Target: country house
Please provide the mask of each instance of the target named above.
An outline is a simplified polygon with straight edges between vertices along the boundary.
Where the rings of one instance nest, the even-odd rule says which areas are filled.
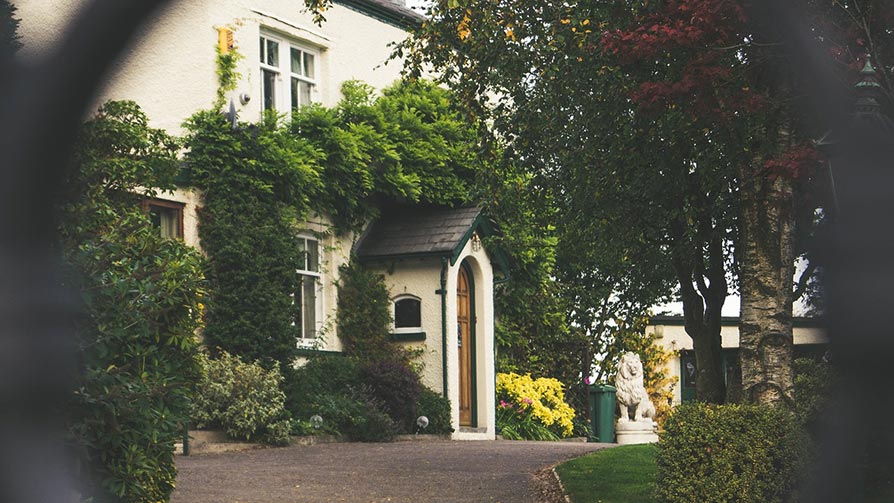
[[[380,89],[399,79],[401,61],[389,61],[391,43],[404,39],[408,29],[424,20],[420,14],[406,7],[401,0],[337,0],[325,13],[326,21],[318,27],[299,0],[194,0],[171,3],[144,27],[139,40],[119,64],[95,104],[116,98],[137,101],[155,126],[179,135],[183,121],[196,111],[211,106],[217,89],[217,53],[235,48],[243,57],[237,62],[238,86],[225,97],[242,120],[257,121],[266,109],[284,113],[311,102],[333,107],[339,100],[341,83],[355,78]],[[422,211],[391,208],[359,234],[335,234],[327,215],[315,215],[299,226],[307,262],[296,275],[296,301],[301,303],[300,333],[295,343],[305,353],[342,351],[335,323],[337,273],[353,252],[367,265],[383,273],[392,296],[393,339],[422,350],[424,384],[450,398],[453,409],[454,439],[493,439],[495,435],[494,389],[493,284],[505,278],[505,266],[482,246],[482,239],[494,230],[478,207],[430,208]],[[15,0],[24,47],[19,57],[37,57],[50,46],[66,23],[86,2],[79,0]],[[161,233],[201,249],[197,226],[197,210],[202,204],[202,194],[187,185],[143,203]]]

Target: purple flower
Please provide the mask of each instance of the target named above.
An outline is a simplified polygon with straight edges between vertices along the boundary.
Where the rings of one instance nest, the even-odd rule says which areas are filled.
[[[587,376],[584,380],[585,385],[589,385],[592,384],[592,378],[589,376]]]

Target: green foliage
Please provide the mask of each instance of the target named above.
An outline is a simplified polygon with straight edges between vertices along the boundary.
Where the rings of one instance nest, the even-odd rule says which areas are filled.
[[[356,358],[341,356],[321,356],[312,358],[303,366],[290,373],[285,387],[288,398],[287,403],[289,410],[295,418],[306,420],[317,414],[323,418],[322,430],[329,433],[344,435],[351,440],[371,442],[390,441],[398,430],[395,423],[387,413],[384,404],[376,398],[374,392],[362,379],[362,363]]]
[[[219,348],[252,361],[259,360],[266,368],[278,363],[284,372],[296,356],[296,309],[291,296],[297,285],[296,271],[303,258],[298,244],[295,223],[309,208],[310,197],[320,188],[314,162],[318,154],[304,142],[270,121],[255,125],[240,124],[234,130],[223,116],[215,112],[200,112],[192,117],[186,125],[189,132],[187,157],[194,183],[203,191],[204,205],[199,214],[199,231],[203,248],[209,257],[210,296],[206,304],[205,343],[212,348]]]
[[[344,350],[347,355],[368,360],[388,360],[401,351],[398,346],[389,339],[389,327],[391,323],[390,297],[382,275],[368,270],[354,260],[340,268],[338,291],[337,324],[339,328],[339,336],[343,343]]]
[[[680,405],[667,421],[658,445],[657,501],[672,503],[730,502],[755,501],[772,503],[794,501],[796,489],[803,476],[807,460],[805,435],[793,417],[781,408],[751,405],[736,405],[714,406],[696,402]]]
[[[832,366],[824,361],[808,358],[798,358],[793,361],[794,384],[795,415],[808,429],[813,429],[823,413],[828,408],[831,391],[834,381],[834,376]]]
[[[431,434],[448,434],[453,433],[451,406],[449,399],[436,392],[429,389],[423,386],[420,393],[416,406],[416,414],[429,418],[429,424],[424,430],[420,430],[420,433]]]
[[[278,368],[267,370],[257,363],[245,363],[238,357],[223,351],[214,360],[203,354],[200,359],[202,367],[202,376],[196,387],[193,397],[192,419],[197,428],[222,429],[232,438],[250,441],[259,441],[279,445],[288,445],[290,426],[284,405],[285,395],[280,389],[282,378]]]
[[[425,81],[403,81],[383,90],[382,96],[374,99],[372,87],[355,81],[347,81],[342,86],[343,99],[335,109],[328,109],[318,106],[304,107],[293,114],[291,127],[295,134],[307,139],[321,153],[320,172],[326,191],[317,195],[317,208],[331,215],[338,229],[357,229],[378,214],[379,205],[390,202],[433,203],[451,205],[469,201],[475,175],[481,168],[481,161],[477,155],[476,129],[465,121],[450,92]]]
[[[423,387],[418,374],[413,371],[406,360],[393,358],[385,360],[369,360],[364,363],[361,370],[361,378],[374,399],[379,402],[400,431],[409,433],[414,430],[417,415],[416,406]]]
[[[350,81],[343,86],[344,100],[334,109],[311,105],[295,112],[289,125],[270,115],[258,125],[239,123],[234,129],[218,111],[197,112],[188,122],[187,159],[195,185],[204,192],[204,206],[199,215],[202,245],[209,258],[210,295],[207,302],[205,339],[209,347],[220,348],[268,366],[278,363],[285,374],[296,355],[296,308],[290,297],[297,287],[296,268],[303,258],[295,235],[310,210],[331,216],[338,232],[358,228],[374,217],[380,205],[397,201],[454,203],[467,200],[478,162],[475,153],[475,130],[464,123],[448,92],[425,82],[399,83],[374,99],[369,86]],[[221,89],[227,89],[233,61],[222,55],[218,61],[221,68]],[[356,331],[348,320],[348,329],[339,328],[348,338],[372,336],[374,332]],[[367,321],[383,330],[388,323],[376,318]],[[387,345],[366,348],[383,351]],[[354,316],[362,326],[361,315]]]
[[[617,319],[628,323],[644,315],[648,308],[669,298],[677,286],[694,318],[703,318],[705,331],[726,298],[727,272],[732,261],[731,247],[719,246],[736,238],[736,168],[746,155],[740,145],[732,150],[722,147],[738,139],[739,120],[732,129],[706,128],[678,108],[658,115],[641,110],[631,98],[637,78],[656,75],[654,71],[622,67],[602,49],[602,33],[617,26],[626,26],[645,7],[640,3],[566,3],[535,0],[508,2],[438,0],[433,3],[429,21],[398,47],[396,53],[407,57],[412,75],[432,71],[469,104],[505,157],[490,183],[492,211],[513,243],[513,282],[498,291],[500,370],[550,374],[571,383],[580,373],[589,374],[587,355],[595,356],[618,335],[612,328]],[[722,383],[719,372],[712,379]]]
[[[233,48],[226,53],[222,53],[220,47],[216,45],[217,56],[216,60],[217,64],[217,69],[218,85],[216,99],[214,106],[217,110],[226,105],[226,93],[235,90],[241,76],[236,70],[237,63],[243,56]]]
[[[344,435],[351,440],[376,442],[391,440],[396,433],[413,433],[417,415],[426,415],[431,422],[425,433],[452,433],[450,404],[448,400],[422,386],[418,377],[404,361],[369,361],[347,356],[318,356],[312,358],[303,366],[291,372],[284,386],[287,397],[286,406],[294,417],[304,422],[314,415],[320,415],[323,419],[322,431]]]
[[[537,420],[528,412],[515,406],[507,404],[500,404],[497,409],[497,416],[496,418],[497,430],[504,439],[515,440],[555,441],[561,438],[553,432],[541,422]]]
[[[652,503],[656,468],[656,447],[652,444],[622,446],[615,448],[601,450],[586,456],[563,463],[556,467],[556,472],[566,492],[575,503]]]
[[[173,447],[189,418],[189,389],[197,374],[195,334],[202,283],[202,261],[199,254],[179,241],[162,239],[138,204],[141,197],[153,196],[157,189],[171,189],[177,172],[177,142],[160,130],[150,128],[143,112],[133,102],[109,102],[83,127],[76,146],[75,166],[62,186],[66,189],[59,209],[63,254],[71,284],[80,294],[84,312],[77,325],[77,348],[83,367],[68,408],[69,439],[80,456],[77,476],[87,483],[88,497],[140,503],[167,501],[174,486],[175,469]]]

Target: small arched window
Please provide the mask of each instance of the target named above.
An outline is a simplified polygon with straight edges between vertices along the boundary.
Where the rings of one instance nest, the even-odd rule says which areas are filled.
[[[407,329],[412,329],[417,330],[421,329],[421,301],[415,297],[406,296],[394,300],[394,324],[396,330]]]

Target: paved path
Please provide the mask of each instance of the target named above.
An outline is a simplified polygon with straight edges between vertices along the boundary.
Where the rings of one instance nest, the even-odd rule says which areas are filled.
[[[535,503],[550,499],[538,495],[541,484],[535,481],[534,473],[541,469],[604,447],[607,444],[551,442],[504,442],[418,441],[381,444],[340,443],[178,457],[177,466],[179,474],[171,503],[316,503],[321,502],[374,503]]]

